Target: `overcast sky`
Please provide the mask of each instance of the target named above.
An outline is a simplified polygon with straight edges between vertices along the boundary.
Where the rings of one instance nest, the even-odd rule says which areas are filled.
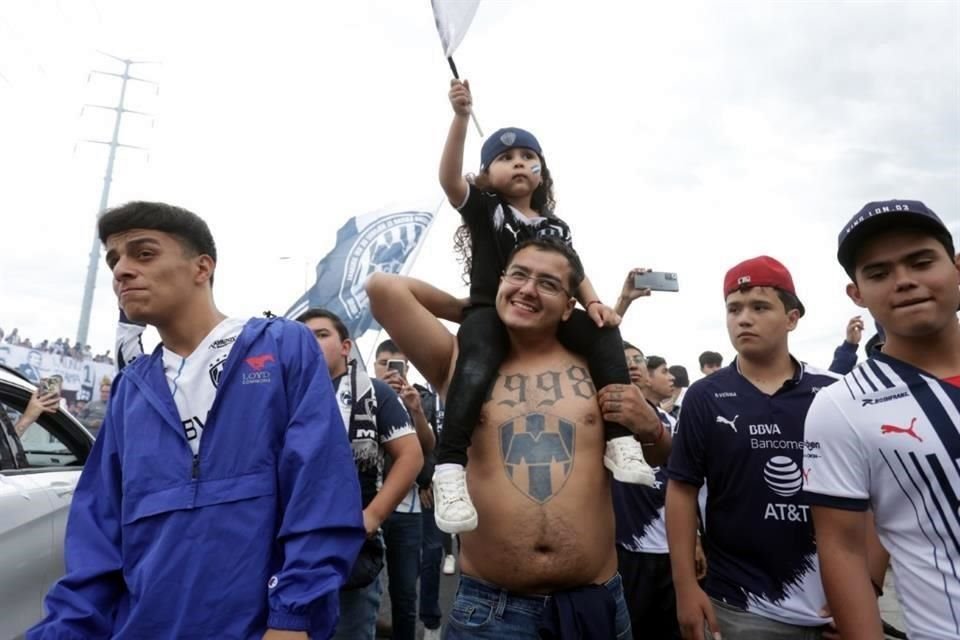
[[[513,124],[538,135],[555,180],[559,214],[570,224],[589,277],[612,306],[628,268],[642,266],[679,273],[680,294],[656,294],[635,304],[623,322],[623,335],[646,351],[696,370],[696,355],[708,348],[733,356],[724,325],[722,274],[736,262],[765,253],[790,267],[807,312],[791,340],[795,356],[826,367],[855,307],[844,295],[845,277],[835,259],[836,235],[845,221],[867,201],[896,197],[922,200],[960,231],[960,2],[602,2],[485,0],[455,59],[471,82],[476,114],[487,133]],[[120,152],[110,202],[152,198],[187,207],[208,220],[220,249],[215,300],[229,316],[284,311],[312,280],[313,264],[331,249],[336,231],[349,216],[390,206],[433,208],[443,198],[435,174],[452,112],[446,97],[449,76],[427,0],[381,0],[341,2],[137,2],[130,0],[12,0],[0,9],[0,326],[33,338],[75,337],[107,150],[81,140],[109,138],[113,113],[82,108],[83,104],[115,104],[119,81],[87,74],[92,70],[119,71],[121,66],[95,51],[162,62],[136,67],[135,73],[161,85],[130,85],[127,107],[155,114],[155,118],[125,116],[121,140],[150,150]],[[459,216],[445,204],[411,273],[458,295],[465,294],[451,245]],[[106,269],[100,269],[89,338],[96,352],[112,347],[116,304]],[[476,171],[482,139],[471,130],[464,167]]]

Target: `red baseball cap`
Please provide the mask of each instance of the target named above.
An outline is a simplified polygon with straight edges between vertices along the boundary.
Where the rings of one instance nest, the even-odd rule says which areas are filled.
[[[760,256],[742,262],[731,268],[727,273],[724,279],[724,297],[739,289],[764,286],[776,288],[791,294],[799,299],[796,292],[791,274],[783,264],[770,256]],[[799,303],[800,316],[804,316],[805,310],[803,304]]]

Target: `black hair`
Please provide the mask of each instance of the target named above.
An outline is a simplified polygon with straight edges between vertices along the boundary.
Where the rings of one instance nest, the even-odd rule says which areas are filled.
[[[165,232],[174,235],[189,256],[209,255],[216,264],[217,258],[217,250],[211,231],[204,220],[189,210],[160,202],[134,201],[108,210],[99,217],[97,225],[99,238],[104,245],[109,236],[134,229],[146,229]],[[213,285],[213,273],[208,281]]]
[[[686,368],[681,365],[673,365],[668,368],[669,371],[674,378],[674,386],[677,388],[685,388],[689,386],[689,376]]]
[[[324,308],[309,308],[296,317],[296,322],[305,323],[312,319],[320,318],[330,320],[334,327],[341,341],[341,342],[350,339],[350,335],[345,325],[340,317],[336,314]]]
[[[665,365],[666,361],[663,357],[655,355],[646,356],[646,360],[648,371],[652,373],[661,366]]]
[[[380,354],[384,352],[403,353],[392,339],[386,339],[379,344],[376,349],[375,356],[379,356]]]
[[[565,257],[570,265],[569,287],[569,293],[573,295],[585,278],[584,268],[578,255],[574,249],[564,242],[549,236],[526,239],[513,248],[507,259],[506,266],[510,265],[515,255],[520,251],[529,247],[534,247],[542,251],[559,253]]]
[[[628,349],[631,349],[636,351],[643,355],[643,351],[634,345],[629,342],[625,340],[622,340],[624,352]]]
[[[775,288],[776,292],[780,300],[784,306],[787,313],[795,309],[800,310],[801,308],[801,304],[797,296],[781,289]]]
[[[720,353],[712,351],[705,351],[699,355],[699,363],[701,370],[705,365],[722,366],[723,357]]]
[[[556,203],[553,191],[554,182],[546,160],[542,153],[539,153],[541,168],[541,182],[531,195],[531,208],[538,212],[543,217],[556,217],[554,213]],[[454,249],[457,259],[463,266],[462,276],[464,283],[469,284],[472,261],[472,239],[469,227],[465,224],[461,224],[454,233]],[[472,181],[477,188],[483,191],[491,191],[488,179],[489,167],[484,167],[480,174],[472,177]]]

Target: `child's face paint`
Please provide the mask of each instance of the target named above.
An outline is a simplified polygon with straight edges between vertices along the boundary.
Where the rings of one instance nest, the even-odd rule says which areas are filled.
[[[541,173],[541,165],[539,164],[533,164],[531,168],[531,173],[536,175]]]

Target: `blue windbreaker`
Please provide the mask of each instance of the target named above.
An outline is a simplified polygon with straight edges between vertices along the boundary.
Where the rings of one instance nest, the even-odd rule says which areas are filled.
[[[54,585],[45,602],[48,614],[26,637],[33,639],[260,639],[267,628],[310,631],[311,638],[329,639],[338,623],[338,591],[348,576],[364,538],[360,492],[353,458],[323,358],[313,337],[303,325],[279,319],[248,321],[231,351],[220,377],[216,398],[207,417],[199,452],[195,461],[163,372],[161,348],[129,365],[115,382],[105,422],[83,471],[71,507],[65,542],[66,575]]]

